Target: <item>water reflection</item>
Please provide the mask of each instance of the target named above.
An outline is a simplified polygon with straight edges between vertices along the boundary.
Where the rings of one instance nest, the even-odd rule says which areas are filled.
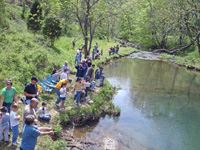
[[[106,75],[110,83],[121,88],[114,98],[115,104],[119,106],[122,110],[120,118],[117,121],[110,118],[101,119],[99,123],[91,128],[90,127],[90,132],[84,132],[87,137],[91,137],[95,139],[101,139],[108,136],[114,138],[118,143],[118,149],[125,150],[131,149],[164,150],[199,150],[200,148],[199,142],[200,136],[200,95],[199,91],[200,83],[200,78],[199,74],[188,72],[184,69],[162,61],[147,61],[134,59],[124,59],[107,66],[106,71]]]

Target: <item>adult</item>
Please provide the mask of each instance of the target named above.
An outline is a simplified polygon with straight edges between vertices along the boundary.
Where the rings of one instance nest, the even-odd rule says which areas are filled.
[[[12,82],[11,80],[7,80],[6,83],[6,87],[3,88],[1,92],[1,94],[3,98],[3,106],[5,106],[8,110],[9,114],[10,112],[10,108],[13,103],[13,102],[17,102],[17,97],[16,92],[17,94],[16,88],[12,86]]]
[[[53,69],[52,76],[52,81],[53,83],[57,83],[59,81],[60,73],[56,68],[54,71]]]
[[[34,150],[37,143],[37,138],[41,135],[53,135],[54,133],[52,129],[47,127],[38,127],[34,125],[35,117],[36,116],[31,115],[27,115],[25,118],[25,123],[22,134],[22,139],[20,147],[20,150]]]
[[[78,78],[83,78],[84,76],[84,69],[82,63],[81,63],[77,66],[74,67],[77,69],[76,76]]]
[[[24,94],[26,97],[25,104],[30,104],[31,99],[33,98],[37,98],[38,96],[37,84],[36,86],[38,79],[36,77],[32,77],[31,79],[31,83],[30,83],[26,85],[24,90]]]
[[[94,71],[95,65],[94,64],[88,68],[86,75],[86,77],[88,77],[90,82],[92,82],[94,78]]]
[[[69,66],[68,67],[68,63],[69,62],[65,61],[62,67],[62,71],[67,70],[68,75],[70,72],[71,72]]]
[[[103,74],[103,66],[102,68],[101,66],[97,68],[95,72],[95,79],[97,82],[97,86],[103,86],[104,82],[104,78],[105,78]]]
[[[89,68],[92,64],[92,61],[90,57],[88,56],[86,60],[86,63]]]
[[[92,53],[92,60],[94,60],[98,50],[98,43],[95,44],[97,45],[95,45],[93,50]]]
[[[83,73],[83,77],[85,77],[87,72],[88,66],[85,59],[83,60],[82,60],[81,64],[82,62]]]
[[[36,111],[38,104],[38,100],[36,98],[32,98],[30,102],[30,104],[26,105],[25,108],[23,115],[23,121],[25,121],[26,116],[31,115],[35,116],[36,119],[36,116],[37,118]]]
[[[75,57],[75,65],[79,65],[81,62],[82,57],[82,53],[80,49],[78,49]]]
[[[60,80],[67,79],[68,79],[68,76],[67,69],[63,69],[65,70],[60,74]]]

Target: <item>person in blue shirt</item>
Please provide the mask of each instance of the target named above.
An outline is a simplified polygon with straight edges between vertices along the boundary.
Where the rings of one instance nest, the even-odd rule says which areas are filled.
[[[38,127],[34,125],[35,117],[34,115],[27,115],[25,118],[25,125],[23,129],[22,135],[22,139],[21,143],[20,150],[34,150],[37,143],[37,138],[41,135],[53,135],[54,133],[52,129],[47,127]]]

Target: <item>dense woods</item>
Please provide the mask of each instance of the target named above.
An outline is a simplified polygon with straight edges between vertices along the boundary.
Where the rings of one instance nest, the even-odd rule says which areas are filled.
[[[87,56],[90,52],[92,43],[94,37],[108,39],[113,38],[117,38],[131,41],[131,42],[139,44],[146,48],[166,50],[166,52],[171,53],[167,50],[171,50],[174,53],[182,50],[186,50],[193,46],[197,46],[200,52],[200,36],[199,32],[200,28],[200,4],[198,0],[194,0],[190,1],[186,0],[174,0],[176,1],[160,0],[107,0],[43,0],[39,1],[37,0],[30,5],[29,2],[24,1],[26,12],[25,10],[26,16],[25,18],[28,22],[28,27],[34,31],[40,30],[40,24],[43,24],[45,19],[49,16],[55,15],[61,20],[63,29],[62,35],[78,36],[80,32],[84,42],[85,53]],[[5,2],[1,0],[1,13],[0,20],[1,28],[5,26],[5,19],[3,14],[5,13]],[[24,9],[22,9],[22,15],[24,13]],[[30,24],[34,23],[34,26]]]
[[[178,55],[182,52],[186,53],[196,50],[200,51],[200,4],[199,0],[175,0],[171,1],[165,0],[50,0],[18,1],[0,0],[0,51],[2,55],[1,62],[2,73],[0,79],[3,79],[9,73],[3,69],[7,64],[14,65],[10,68],[15,68],[19,66],[23,69],[28,67],[29,71],[24,72],[21,76],[22,70],[18,75],[17,79],[24,81],[31,74],[41,74],[41,68],[49,70],[48,64],[55,62],[48,58],[53,56],[47,51],[52,50],[59,52],[59,49],[53,44],[57,41],[61,44],[57,39],[64,37],[73,39],[74,43],[84,50],[85,57],[90,54],[95,41],[98,39],[104,40],[108,42],[114,40],[138,45],[144,50],[174,54]],[[195,52],[189,59],[190,64],[199,63],[198,57]],[[3,56],[4,51],[10,52],[7,56]],[[30,56],[35,50],[35,58]],[[8,57],[17,59],[12,61],[7,59]],[[71,47],[72,40],[68,46],[64,48]],[[74,58],[70,54],[70,59]],[[62,43],[66,44],[63,39]],[[41,67],[40,62],[43,64]]]

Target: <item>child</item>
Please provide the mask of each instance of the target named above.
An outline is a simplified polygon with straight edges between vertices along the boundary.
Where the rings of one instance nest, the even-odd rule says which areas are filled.
[[[42,102],[42,107],[40,107],[38,111],[39,115],[38,118],[43,121],[50,121],[51,117],[52,116],[48,113],[47,112],[47,107],[46,109],[47,104],[44,102]]]
[[[75,102],[78,106],[80,102],[83,89],[83,84],[81,78],[77,78],[74,88],[75,93],[74,100],[75,98]]]
[[[90,89],[91,83],[89,82],[89,78],[87,76],[84,83],[85,87],[85,96],[87,97],[88,96],[88,92]]]
[[[67,90],[66,85],[68,84],[63,83],[60,90],[60,97],[61,103],[60,108],[63,109],[64,109],[64,103],[66,99],[67,94]]]
[[[18,127],[19,129],[19,123],[20,115],[17,115],[18,106],[15,104],[13,106],[12,104],[10,116],[10,121],[12,132],[12,145],[17,146],[18,142],[17,144],[17,140],[19,132]]]
[[[37,138],[41,135],[52,135],[53,133],[52,129],[47,127],[38,127],[34,125],[35,117],[34,115],[27,115],[25,118],[25,125],[23,129],[22,138],[20,149],[21,150],[34,150],[37,143]]]
[[[0,141],[3,141],[3,138],[5,142],[9,143],[9,139],[8,135],[9,131],[9,126],[10,116],[8,112],[8,110],[4,105],[0,110],[1,111],[0,120]],[[4,135],[4,139],[3,137]]]

